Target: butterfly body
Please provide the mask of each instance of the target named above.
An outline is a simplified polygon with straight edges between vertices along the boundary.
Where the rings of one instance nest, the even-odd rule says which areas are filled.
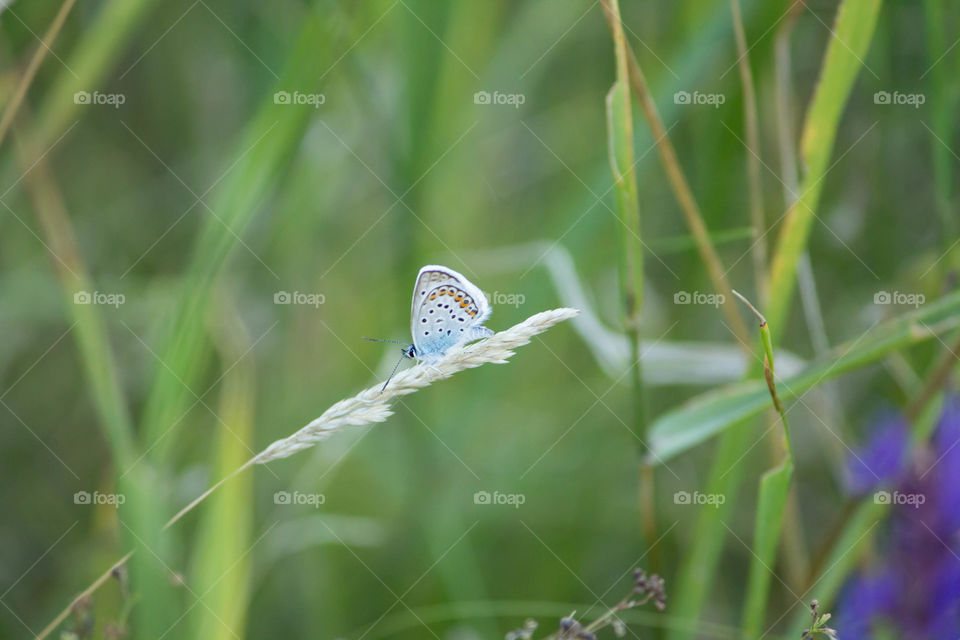
[[[411,332],[414,344],[404,351],[408,357],[429,361],[437,359],[453,346],[487,337],[494,333],[482,325],[489,317],[492,311],[484,293],[457,271],[438,265],[427,265],[420,270],[415,284],[411,308]]]
[[[431,366],[445,354],[451,347],[491,336],[494,332],[482,325],[491,315],[492,310],[484,293],[460,273],[441,265],[426,265],[419,271],[414,289],[411,310],[411,331],[413,343],[402,349],[403,357],[417,360]],[[389,383],[389,377],[383,388]]]

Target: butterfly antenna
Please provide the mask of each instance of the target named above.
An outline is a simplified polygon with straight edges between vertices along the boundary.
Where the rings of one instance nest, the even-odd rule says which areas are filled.
[[[392,343],[396,344],[405,345],[409,343],[396,340],[372,338],[368,337],[361,338],[367,341]]]
[[[392,371],[390,375],[386,381],[381,389],[381,393],[385,390],[389,382],[395,374],[400,364],[407,355],[403,355],[398,361]]]

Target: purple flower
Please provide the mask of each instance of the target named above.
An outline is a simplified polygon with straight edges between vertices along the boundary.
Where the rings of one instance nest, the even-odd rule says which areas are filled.
[[[880,424],[866,445],[860,450],[848,455],[844,471],[844,483],[848,492],[853,495],[861,495],[875,490],[879,487],[889,485],[903,476],[908,460],[909,435],[907,425],[899,415],[887,415],[881,419]]]
[[[931,503],[936,506],[935,522],[938,529],[947,533],[956,531],[960,526],[960,470],[960,397],[951,397],[946,402],[933,442],[937,457],[925,470],[921,471],[921,477],[935,492],[932,497]]]
[[[878,476],[891,482],[899,478],[887,495],[892,507],[886,538],[879,546],[873,566],[852,577],[842,592],[837,610],[836,624],[840,637],[853,640],[871,640],[874,629],[882,629],[894,637],[915,640],[956,640],[960,635],[960,398],[951,397],[947,401],[930,445],[916,451],[912,466],[906,453],[908,436],[901,422],[889,420],[859,456]],[[899,456],[893,455],[896,442],[902,443]],[[865,481],[857,485],[862,493],[871,483]]]
[[[871,639],[871,627],[891,617],[896,606],[898,587],[897,576],[887,570],[858,576],[851,579],[841,596],[840,605],[833,621],[840,637],[861,640]]]

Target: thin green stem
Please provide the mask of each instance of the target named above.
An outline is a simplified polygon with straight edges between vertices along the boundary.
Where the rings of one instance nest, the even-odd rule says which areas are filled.
[[[783,427],[786,450],[789,458],[793,458],[792,447],[789,434],[789,428],[785,410],[778,394],[774,376],[774,361],[772,340],[768,322],[761,312],[741,294],[735,290],[731,292],[745,304],[758,319],[762,346],[764,351],[764,374],[774,407],[779,414]]]
[[[624,290],[624,306],[626,330],[631,342],[632,386],[634,413],[634,431],[640,443],[646,443],[647,419],[646,389],[643,380],[641,354],[641,312],[643,304],[643,248],[638,193],[634,168],[633,127],[630,87],[628,51],[617,0],[609,0],[608,15],[613,35],[617,79],[607,97],[609,161],[614,178],[614,191],[622,236],[621,273]],[[640,458],[639,498],[643,529],[648,547],[653,548],[656,538],[654,493],[652,468],[643,459],[647,452],[641,447]],[[654,569],[659,564],[655,550],[650,560]]]
[[[725,297],[721,307],[732,330],[742,345],[747,345],[750,340],[750,332],[730,300],[731,287],[726,276],[727,270],[723,265],[712,242],[701,212],[688,181],[679,163],[678,157],[654,102],[642,70],[629,44],[624,41],[623,48],[625,54],[630,85],[649,127],[668,180],[694,239],[715,291]],[[614,17],[611,0],[600,0],[612,34],[621,31],[618,14]],[[744,346],[745,353],[750,350]]]

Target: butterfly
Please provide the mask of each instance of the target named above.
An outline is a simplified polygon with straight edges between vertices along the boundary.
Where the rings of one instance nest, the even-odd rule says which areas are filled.
[[[460,273],[442,265],[425,265],[418,273],[413,293],[411,309],[411,331],[413,343],[403,348],[403,354],[382,388],[386,387],[405,357],[430,364],[441,358],[451,347],[491,336],[494,332],[482,325],[493,312],[484,293]],[[398,341],[364,338],[372,341],[402,343]]]

